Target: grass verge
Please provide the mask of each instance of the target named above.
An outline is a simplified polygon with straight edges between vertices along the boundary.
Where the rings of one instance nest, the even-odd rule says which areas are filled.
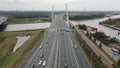
[[[89,37],[88,36],[89,40],[91,40],[102,53],[113,63],[113,67],[115,68],[119,68],[119,66],[118,66],[116,61],[108,54],[101,48]],[[82,30],[81,31],[82,33],[86,35]]]
[[[79,37],[81,36],[76,33],[76,38],[79,43],[81,48],[86,56],[89,63],[91,67],[92,68],[107,68],[105,64],[101,61],[101,57],[98,57],[92,50],[85,42],[84,40],[81,39],[83,38]]]
[[[39,45],[37,44],[41,44],[40,43],[44,37],[44,31],[40,30],[36,30],[38,31],[32,31],[24,32],[26,31],[20,32],[4,32],[0,34],[0,36],[4,36],[5,37],[6,35],[7,39],[5,39],[3,43],[0,43],[0,48],[1,46],[0,53],[0,58],[1,56],[0,61],[0,68],[19,68],[21,64],[25,61],[25,58],[26,60]],[[32,37],[28,38],[30,39],[26,41],[23,45],[24,46],[22,46],[18,49],[17,50],[14,54],[11,54],[12,51],[16,42],[16,38],[14,37],[18,36],[22,36],[23,35],[29,35]]]

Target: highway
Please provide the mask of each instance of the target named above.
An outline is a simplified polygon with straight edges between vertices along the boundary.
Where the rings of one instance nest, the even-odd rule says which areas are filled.
[[[48,29],[47,30],[47,34],[43,41],[41,42],[39,46],[27,60],[22,64],[20,68],[65,68],[66,65],[66,68],[90,68],[90,66],[87,61],[81,49],[80,48],[79,44],[77,43],[74,36],[72,32],[66,32],[65,29],[67,26],[65,22],[67,22],[63,19],[63,15],[56,15],[54,18],[50,28]]]

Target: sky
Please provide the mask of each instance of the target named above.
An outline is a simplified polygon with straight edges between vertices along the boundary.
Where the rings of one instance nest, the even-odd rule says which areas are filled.
[[[83,10],[90,11],[120,11],[120,6],[119,8],[120,4],[120,0],[0,0],[0,10],[18,10],[27,11],[31,10],[38,11],[51,11],[52,7],[53,4],[54,6],[54,10],[59,11],[64,11],[65,9],[65,3],[67,3],[68,7],[69,10],[74,11],[85,11]]]

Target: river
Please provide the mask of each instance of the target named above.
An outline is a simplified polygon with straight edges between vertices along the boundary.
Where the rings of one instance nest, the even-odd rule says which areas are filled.
[[[115,37],[120,40],[120,35],[117,35],[119,31],[117,30],[112,29],[101,25],[99,25],[99,21],[103,21],[109,18],[105,17],[104,18],[96,19],[89,20],[77,21],[73,21],[71,22],[75,25],[81,24],[85,24],[85,25],[94,27],[98,28],[99,31],[103,31],[106,35],[113,37]],[[15,31],[28,30],[38,29],[42,29],[49,28],[51,24],[49,23],[34,23],[30,24],[12,24],[7,26],[5,30],[6,31]],[[111,18],[120,18],[120,15],[114,15],[116,16],[112,16]]]
[[[117,30],[112,29],[104,26],[100,25],[99,24],[100,21],[104,21],[104,20],[108,19],[108,17],[104,17],[104,18],[95,19],[89,20],[77,21],[73,21],[71,22],[75,25],[82,24],[84,24],[88,26],[92,26],[93,27],[98,28],[98,31],[102,31],[108,36],[115,37],[120,40],[120,35],[117,35],[119,31]],[[120,18],[120,15],[116,15],[114,16],[109,17],[113,19],[116,18]]]
[[[51,23],[49,22],[45,23],[38,23],[24,24],[11,24],[7,25],[5,31],[16,31],[29,30],[41,29],[45,29],[50,27]]]

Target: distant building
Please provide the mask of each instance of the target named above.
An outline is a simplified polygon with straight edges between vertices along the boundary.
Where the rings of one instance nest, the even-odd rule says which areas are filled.
[[[93,27],[89,27],[88,29],[87,27],[88,32],[92,35],[96,35],[95,34],[98,30],[98,29]]]
[[[113,47],[110,49],[114,52],[118,52],[118,49],[117,49]]]

